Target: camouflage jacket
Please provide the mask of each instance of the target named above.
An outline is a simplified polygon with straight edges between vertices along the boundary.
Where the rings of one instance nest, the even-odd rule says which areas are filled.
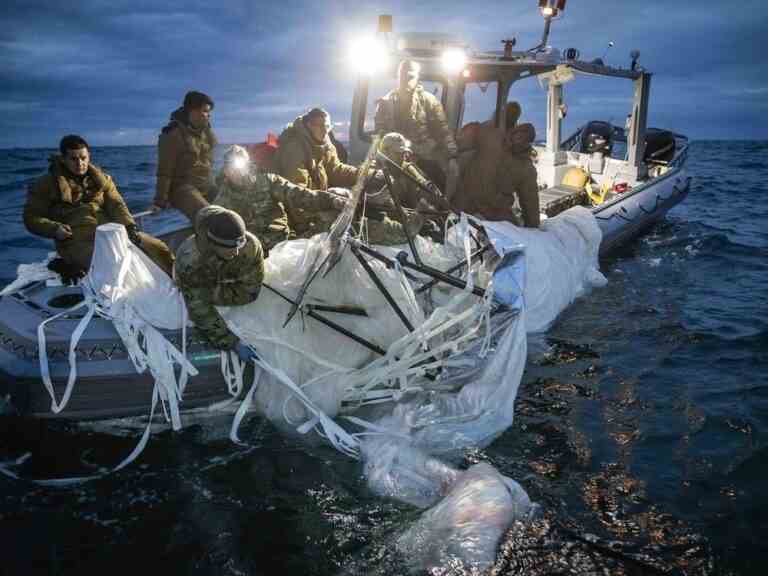
[[[158,140],[158,159],[155,204],[165,206],[175,191],[181,184],[190,184],[202,190],[209,188],[213,166],[213,150],[217,140],[210,126],[199,129],[193,128],[188,122],[184,110],[181,108],[172,113],[170,122],[162,130]]]
[[[333,195],[323,191],[315,191],[295,185],[279,175],[259,171],[249,175],[248,182],[243,185],[236,185],[230,182],[220,173],[217,179],[218,195],[214,203],[235,211],[244,219],[248,231],[260,238],[267,253],[279,242],[295,237],[295,220],[289,215],[300,214],[305,215],[305,219],[311,219],[313,214],[322,211],[333,210],[337,203]]]
[[[431,210],[439,210],[447,207],[439,188],[427,178],[423,171],[411,162],[404,162],[401,167],[404,172],[414,178],[414,180],[403,174],[393,173],[395,191],[402,206],[411,209],[425,208]],[[432,191],[429,192],[417,184],[417,182]]]
[[[115,222],[128,226],[136,224],[110,176],[95,165],[89,165],[86,175],[82,178],[76,177],[69,172],[60,156],[51,156],[49,172],[35,181],[29,188],[23,216],[25,225],[31,233],[53,239],[60,224],[68,224],[72,230],[72,238],[63,242],[56,241],[57,249],[63,248],[62,244],[72,244],[80,242],[93,242],[97,226],[109,222]]]
[[[328,135],[322,143],[315,141],[300,116],[281,133],[279,140],[279,146],[273,158],[273,168],[277,174],[298,185],[315,190],[326,190],[331,187],[340,187],[349,188],[355,183],[358,173],[358,167],[342,163],[339,159],[336,149]]]
[[[221,209],[217,205],[201,209],[196,218],[195,235],[187,239],[178,250],[174,270],[174,276],[184,297],[190,317],[201,335],[216,349],[232,349],[239,341],[230,331],[214,306],[242,306],[257,299],[264,277],[264,259],[261,244],[256,237],[247,232],[247,243],[232,260],[219,259],[211,250],[207,238],[207,219]]]
[[[457,147],[453,133],[448,125],[445,113],[439,100],[432,94],[424,90],[420,84],[410,95],[411,99],[410,105],[401,102],[401,93],[399,89],[392,90],[377,102],[375,117],[375,131],[381,135],[391,132],[399,132],[411,141],[415,153],[421,157],[437,161],[457,155]]]

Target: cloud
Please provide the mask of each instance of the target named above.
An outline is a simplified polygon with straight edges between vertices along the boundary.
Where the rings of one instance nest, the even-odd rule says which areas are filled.
[[[0,112],[0,146],[51,146],[65,130],[81,132],[96,144],[155,142],[156,134],[188,89],[210,92],[216,101],[215,125],[222,141],[278,129],[308,107],[324,105],[338,121],[348,120],[353,82],[343,60],[350,36],[373,31],[378,13],[393,13],[396,31],[415,30],[458,34],[479,49],[501,49],[500,39],[516,36],[519,48],[531,47],[541,40],[542,22],[535,3],[499,1],[476,3],[449,0],[419,3],[385,0],[374,3],[343,0],[330,3],[290,0],[273,3],[232,0],[225,2],[170,0],[160,3],[144,0],[82,0],[71,3],[31,0],[3,2],[0,13],[4,25],[0,31]],[[641,49],[640,64],[654,71],[652,121],[668,120],[675,129],[690,129],[692,136],[732,135],[743,128],[745,137],[768,137],[764,124],[766,63],[759,53],[768,18],[768,7],[758,0],[744,0],[735,6],[715,0],[680,3],[654,0],[611,2],[584,0],[570,3],[563,17],[553,23],[551,41],[560,47],[577,46],[585,60],[604,55],[609,63],[628,65],[630,48]],[[578,92],[569,93],[570,120],[618,114],[621,103],[609,95],[583,95]],[[543,116],[535,108],[541,95],[534,85],[516,87],[533,117]]]

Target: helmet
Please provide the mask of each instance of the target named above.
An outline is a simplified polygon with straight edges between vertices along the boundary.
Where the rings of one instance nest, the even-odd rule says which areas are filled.
[[[585,187],[590,178],[583,168],[579,167],[571,167],[565,174],[562,181],[563,185],[581,189]]]
[[[399,163],[405,153],[411,153],[411,143],[402,134],[395,132],[390,132],[383,137],[379,145],[379,152],[394,162]]]

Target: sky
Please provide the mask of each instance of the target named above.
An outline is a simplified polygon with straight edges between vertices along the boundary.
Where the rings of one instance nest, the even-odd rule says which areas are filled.
[[[55,147],[63,134],[80,133],[93,145],[155,144],[159,130],[189,90],[205,91],[216,101],[212,124],[221,142],[258,142],[313,106],[328,108],[342,135],[350,113],[355,78],[348,59],[349,42],[365,33],[374,33],[378,14],[392,14],[395,32],[424,31],[457,34],[476,50],[500,50],[502,38],[516,37],[518,49],[538,44],[544,25],[535,0],[410,2],[353,0],[345,1],[166,0],[158,3],[139,0],[3,1],[0,13],[0,147]],[[674,130],[695,139],[768,139],[768,64],[759,52],[768,29],[768,3],[763,0],[569,0],[563,17],[553,22],[550,44],[559,48],[577,47],[584,61],[603,56],[607,64],[628,66],[630,49],[640,49],[640,64],[653,73],[649,124]],[[597,84],[591,92],[566,89],[570,117],[620,121],[627,114],[631,89],[616,90]],[[543,118],[543,92],[533,83],[519,94],[524,109],[534,121]]]

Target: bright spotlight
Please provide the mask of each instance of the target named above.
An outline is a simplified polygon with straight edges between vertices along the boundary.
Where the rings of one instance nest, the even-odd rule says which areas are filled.
[[[356,72],[363,75],[374,75],[380,73],[387,67],[389,60],[389,55],[383,43],[375,38],[369,37],[354,41],[350,47],[350,60]]]
[[[442,53],[442,62],[445,69],[450,73],[458,73],[465,68],[467,60],[466,53],[460,49],[448,49]]]

